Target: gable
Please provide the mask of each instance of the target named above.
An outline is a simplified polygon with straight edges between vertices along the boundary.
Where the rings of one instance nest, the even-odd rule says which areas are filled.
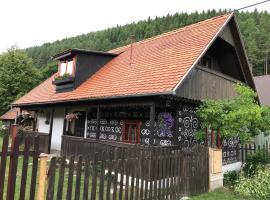
[[[234,16],[223,29],[222,29],[213,42],[199,60],[176,91],[176,95],[182,97],[196,100],[230,98],[236,95],[232,86],[238,82],[246,84],[255,90],[254,83],[244,51],[240,37],[236,26]]]

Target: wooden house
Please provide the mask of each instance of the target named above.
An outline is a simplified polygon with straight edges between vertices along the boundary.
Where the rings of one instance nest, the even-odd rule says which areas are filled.
[[[166,146],[173,145],[184,147],[190,147],[198,142],[194,137],[201,124],[196,116],[196,108],[203,99],[212,99],[229,98],[234,96],[233,84],[241,82],[255,89],[246,54],[234,13],[231,13],[216,17],[141,41],[106,52],[74,49],[69,49],[52,57],[60,63],[58,72],[12,104],[15,107],[36,111],[36,123],[35,128],[37,132],[47,134],[49,142],[49,149],[61,151],[63,155],[83,153],[89,153],[88,148],[91,143],[97,143],[101,145],[126,146],[137,144],[158,145]],[[226,156],[228,160],[237,153],[230,149]]]

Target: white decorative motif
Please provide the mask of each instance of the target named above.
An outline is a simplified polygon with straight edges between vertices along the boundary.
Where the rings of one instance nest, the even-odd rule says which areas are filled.
[[[169,140],[160,140],[160,145],[163,146],[170,146],[171,145],[171,141]]]
[[[150,130],[148,129],[142,129],[141,132],[142,135],[149,135],[150,134]]]
[[[121,133],[121,127],[115,127],[115,132],[117,133]]]
[[[108,138],[110,140],[117,140],[117,136],[115,135],[109,135]]]
[[[150,139],[149,138],[145,138],[145,144],[149,144],[150,143]]]
[[[94,132],[89,132],[88,137],[92,138],[96,138],[96,133]]]
[[[100,126],[100,131],[103,132],[105,131],[105,126]]]
[[[189,111],[189,107],[185,105],[184,107],[183,105],[183,110],[184,112],[188,112]]]
[[[118,121],[116,120],[110,120],[110,125],[114,125],[117,126],[118,125]]]
[[[146,127],[149,127],[150,125],[150,121],[146,121],[145,123]]]
[[[91,125],[90,127],[89,125],[89,131],[95,131],[96,130],[96,126]]]
[[[120,125],[122,126],[124,124],[123,120],[120,120]]]
[[[97,120],[95,119],[90,119],[92,120],[88,121],[88,123],[95,124],[97,124]]]
[[[105,134],[100,134],[100,137],[98,138],[103,139],[107,139],[107,135]]]
[[[100,122],[100,124],[104,125],[108,123],[106,119],[101,119]]]
[[[178,136],[178,140],[179,142],[183,139],[182,138],[181,136]]]
[[[107,127],[106,125],[105,130],[106,132],[110,132],[110,127]]]

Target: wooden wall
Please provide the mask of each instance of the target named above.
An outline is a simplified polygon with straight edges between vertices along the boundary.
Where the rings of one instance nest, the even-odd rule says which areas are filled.
[[[234,85],[237,81],[237,80],[219,72],[216,72],[212,70],[202,67],[196,66],[189,74],[180,86],[176,92],[176,95],[180,97],[197,100],[212,99],[218,99],[235,96],[235,93],[233,89],[233,83]]]

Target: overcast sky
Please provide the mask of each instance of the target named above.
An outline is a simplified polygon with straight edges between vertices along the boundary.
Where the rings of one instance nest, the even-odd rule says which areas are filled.
[[[21,48],[33,46],[81,34],[104,29],[110,27],[116,26],[117,24],[121,25],[145,19],[149,16],[153,18],[157,16],[163,16],[169,13],[173,14],[177,12],[188,12],[199,11],[210,9],[229,8],[234,9],[258,2],[263,0],[172,0],[85,0],[4,0],[0,2],[0,52],[5,50],[12,45],[16,44]],[[264,4],[256,6],[257,9],[270,11],[270,1]]]

